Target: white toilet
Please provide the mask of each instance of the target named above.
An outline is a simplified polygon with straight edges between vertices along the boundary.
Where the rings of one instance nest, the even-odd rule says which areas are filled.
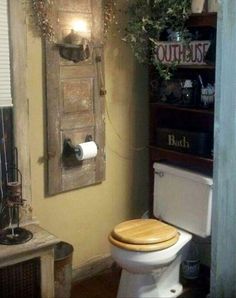
[[[111,246],[111,252],[113,259],[122,267],[122,273],[117,298],[167,298],[178,297],[182,292],[182,286],[179,281],[179,277],[180,265],[186,254],[188,249],[188,244],[192,237],[191,233],[202,237],[206,237],[210,235],[211,228],[212,178],[196,173],[160,163],[154,163],[154,169],[155,173],[154,184],[153,213],[158,220],[154,219],[137,219],[124,222],[116,226],[110,234],[109,239]]]

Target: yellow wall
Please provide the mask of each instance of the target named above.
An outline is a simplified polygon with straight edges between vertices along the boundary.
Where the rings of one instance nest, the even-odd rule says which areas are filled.
[[[28,32],[27,57],[28,61],[27,72],[27,89],[29,101],[30,129],[30,140],[33,214],[39,221],[42,227],[55,234],[61,239],[70,243],[74,246],[74,267],[80,266],[93,258],[107,254],[109,250],[107,235],[114,225],[125,219],[140,215],[146,210],[148,201],[148,162],[147,149],[136,151],[133,147],[142,147],[147,145],[148,138],[147,111],[147,73],[145,69],[137,65],[130,50],[118,37],[111,34],[106,43],[105,54],[105,68],[107,95],[106,99],[108,112],[106,122],[106,155],[107,159],[106,172],[106,179],[102,184],[81,189],[46,198],[44,194],[44,164],[39,162],[44,153],[44,124],[45,120],[43,102],[43,79],[41,41],[39,37],[35,37],[29,28]]]

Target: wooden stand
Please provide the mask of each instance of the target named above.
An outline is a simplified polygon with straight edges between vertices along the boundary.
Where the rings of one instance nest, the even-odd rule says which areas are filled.
[[[54,298],[54,246],[60,241],[56,237],[40,227],[36,225],[30,225],[25,227],[25,228],[33,233],[33,238],[29,241],[23,244],[9,246],[5,245],[0,245],[0,268],[12,265],[26,261],[35,258],[40,258],[41,278],[41,298]]]

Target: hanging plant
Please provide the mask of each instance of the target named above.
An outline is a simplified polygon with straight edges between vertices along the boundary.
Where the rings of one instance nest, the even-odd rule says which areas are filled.
[[[178,32],[178,34],[182,40],[186,39],[187,34],[187,30],[185,26],[186,21],[190,14],[191,10],[191,0],[135,0],[129,7],[127,12],[129,17],[125,36],[123,40],[129,43],[138,61],[142,63],[154,65],[161,78],[168,79],[171,77],[173,69],[175,68],[177,63],[173,63],[170,65],[163,64],[156,59],[155,51],[157,42],[160,41],[162,35],[167,29],[173,32]]]
[[[35,21],[41,36],[48,40],[48,41],[53,42],[55,41],[55,32],[53,27],[51,23],[50,22],[50,14],[53,3],[53,1],[49,0],[32,0],[32,6],[34,13]]]

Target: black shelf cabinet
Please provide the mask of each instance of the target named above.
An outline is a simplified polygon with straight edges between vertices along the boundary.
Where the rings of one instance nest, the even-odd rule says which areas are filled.
[[[149,143],[150,155],[150,172],[152,172],[152,163],[158,161],[164,161],[174,163],[192,168],[193,167],[197,167],[202,169],[207,172],[212,172],[213,166],[213,157],[212,152],[207,156],[199,156],[195,154],[191,154],[168,149],[158,146],[156,141],[157,131],[158,128],[165,128],[199,132],[208,132],[213,138],[214,124],[214,107],[213,105],[206,108],[200,105],[198,99],[198,105],[188,106],[180,105],[169,103],[165,103],[159,100],[158,89],[160,86],[160,82],[156,76],[155,78],[155,70],[150,69],[150,139]],[[215,65],[211,63],[210,64],[200,65],[181,65],[177,67],[174,77],[184,79],[196,80],[200,74],[204,81],[213,84],[215,80]],[[187,22],[187,26],[190,28],[203,28],[207,33],[208,27],[210,33],[217,28],[217,17],[216,13],[205,13],[201,14],[192,14]],[[155,84],[155,88],[153,88],[153,81]]]

